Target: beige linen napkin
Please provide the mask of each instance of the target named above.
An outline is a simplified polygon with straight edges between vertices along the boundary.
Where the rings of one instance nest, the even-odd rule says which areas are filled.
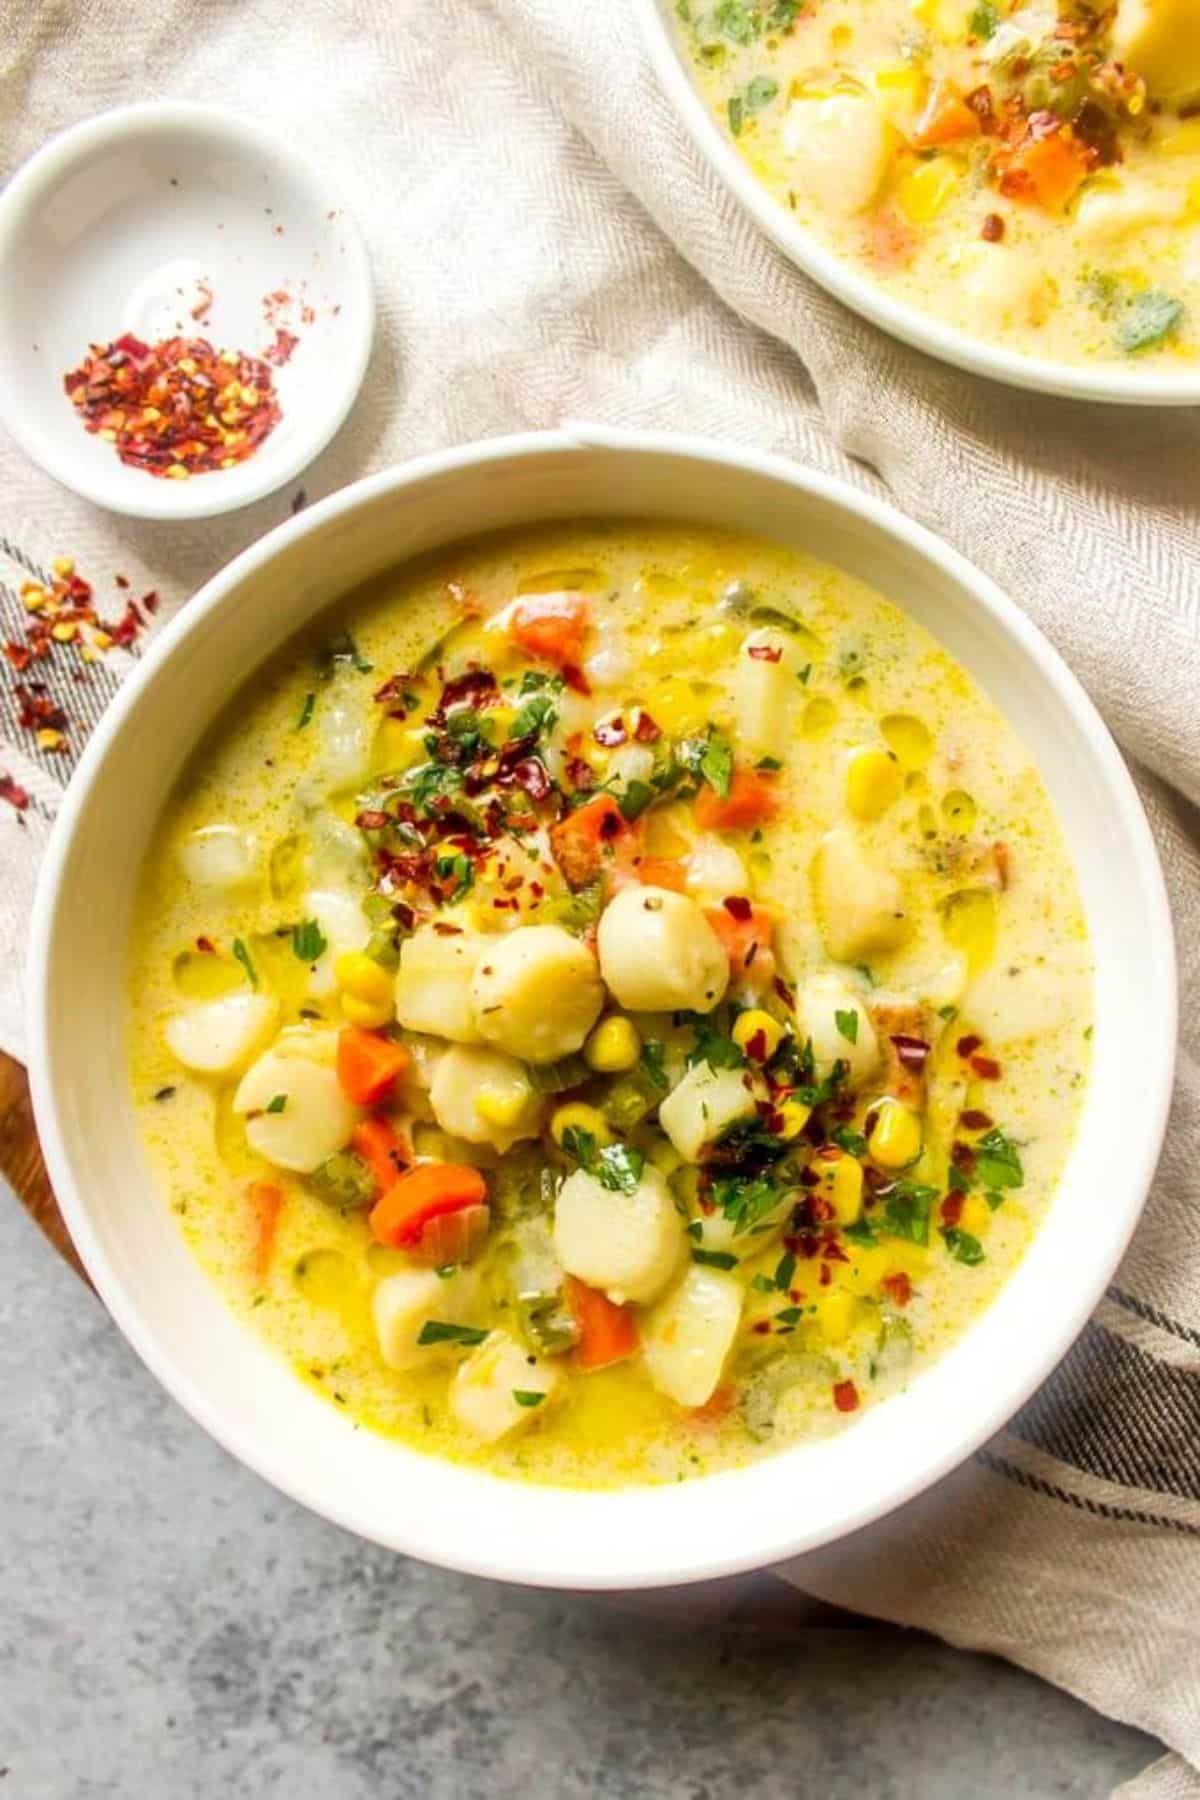
[[[1000,1652],[1165,1741],[1175,1753],[1123,1792],[1140,1800],[1197,1800],[1200,1762],[1200,1038],[1200,728],[1192,694],[1200,667],[1200,554],[1194,532],[1198,415],[1120,412],[1005,392],[895,346],[800,277],[751,227],[696,158],[645,65],[629,0],[323,0],[300,9],[275,0],[63,0],[52,8],[0,0],[0,174],[7,174],[51,132],[106,105],[158,95],[245,105],[305,145],[342,187],[368,238],[381,297],[379,343],[354,419],[302,481],[310,499],[416,450],[572,417],[709,432],[781,451],[892,496],[1004,584],[1068,656],[1134,762],[1166,864],[1180,937],[1185,1042],[1169,1146],[1145,1221],[1104,1305],[1058,1373],[999,1439],[938,1488],[877,1526],[782,1572],[822,1598],[935,1631],[956,1644]],[[20,563],[71,553],[107,597],[117,571],[163,595],[162,617],[238,549],[288,514],[291,492],[228,519],[176,529],[108,518],[64,493],[0,441],[0,630],[15,628]],[[8,673],[0,678],[0,764],[34,795],[24,815],[0,805],[0,1045],[21,1053],[19,972],[35,862],[72,756],[40,756],[17,728]],[[111,663],[71,699],[76,716],[93,716],[121,672]],[[97,296],[97,334],[118,328]]]

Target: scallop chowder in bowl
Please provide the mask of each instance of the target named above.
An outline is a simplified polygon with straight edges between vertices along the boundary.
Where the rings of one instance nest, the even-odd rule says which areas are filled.
[[[155,1372],[226,1444],[289,1491],[369,1536],[455,1566],[544,1583],[620,1586],[679,1580],[759,1563],[839,1534],[918,1490],[1000,1425],[1063,1351],[1101,1291],[1137,1215],[1161,1134],[1173,1043],[1171,941],[1153,845],[1120,759],[1072,678],[1018,612],[941,545],[885,509],[787,465],[710,446],[585,432],[503,442],[415,464],[341,494],[239,558],[161,639],[97,735],[60,823],[39,899],[32,1014],[37,1112],[64,1210],[97,1286]]]

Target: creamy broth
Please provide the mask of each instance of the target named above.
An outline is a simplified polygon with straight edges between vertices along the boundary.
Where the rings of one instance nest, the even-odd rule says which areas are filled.
[[[839,1429],[945,1351],[998,1292],[1046,1210],[1069,1148],[1086,1079],[1092,976],[1082,908],[1052,809],[1026,749],[965,673],[907,615],[860,583],[791,549],[677,525],[544,528],[462,546],[353,595],[324,630],[252,678],[202,747],[168,808],[144,874],[133,945],[130,1053],[134,1099],[151,1167],[191,1246],[226,1298],[334,1406],[421,1449],[540,1481],[591,1486],[674,1480],[747,1461],[800,1437]]]
[[[1024,353],[1066,362],[1185,363],[1196,358],[1200,312],[1200,119],[1189,116],[1200,90],[1200,18],[1192,0],[1123,0],[1115,7],[992,0],[685,0],[676,8],[678,41],[709,107],[754,174],[824,245],[904,301],[965,331]]]

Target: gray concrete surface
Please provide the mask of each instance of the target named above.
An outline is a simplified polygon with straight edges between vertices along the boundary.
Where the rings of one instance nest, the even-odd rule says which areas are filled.
[[[528,1796],[780,1800],[993,1800],[997,1796],[1098,1798],[1153,1757],[1154,1744],[1005,1665],[817,1609],[797,1622],[767,1606],[774,1586],[765,1579],[725,1623],[700,1625],[669,1595],[648,1615],[631,1615],[611,1600],[525,1592],[432,1570],[362,1544],[284,1500],[228,1458],[156,1387],[93,1298],[47,1247],[7,1192],[0,1192],[0,1800],[259,1800],[528,1800]]]

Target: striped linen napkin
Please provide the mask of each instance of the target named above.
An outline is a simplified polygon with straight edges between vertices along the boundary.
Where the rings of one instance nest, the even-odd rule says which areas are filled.
[[[779,1572],[824,1599],[1002,1654],[1165,1741],[1172,1753],[1123,1791],[1139,1800],[1198,1800],[1200,1785],[1200,970],[1200,560],[1195,529],[1200,417],[1193,413],[1120,413],[1000,390],[898,347],[814,288],[762,240],[697,159],[644,62],[630,0],[352,0],[300,10],[280,0],[65,0],[52,11],[0,0],[0,143],[5,175],[59,127],[130,96],[128,45],[138,43],[139,94],[252,101],[257,117],[304,141],[348,196],[370,243],[381,298],[379,339],[364,394],[348,427],[303,479],[310,498],[421,449],[570,418],[706,432],[780,451],[891,498],[955,544],[1018,598],[1084,679],[1132,761],[1166,866],[1180,938],[1185,1035],[1169,1143],[1147,1214],[1107,1299],[1055,1376],[1000,1436],[943,1484],[883,1522]],[[294,490],[222,521],[169,528],[106,518],[54,486],[0,438],[0,631],[19,642],[27,619],[18,588],[59,554],[73,555],[109,619],[149,589],[162,596],[151,631],[206,577],[298,503]],[[67,716],[66,748],[42,749],[20,718],[16,668],[0,672],[0,771],[30,796],[24,809],[0,803],[0,1045],[21,1054],[20,966],[37,857],[77,750],[144,638],[80,670],[58,653],[35,673]],[[97,335],[119,329],[97,296]]]

